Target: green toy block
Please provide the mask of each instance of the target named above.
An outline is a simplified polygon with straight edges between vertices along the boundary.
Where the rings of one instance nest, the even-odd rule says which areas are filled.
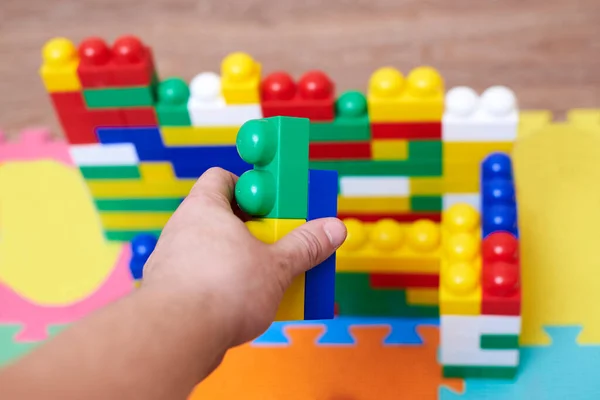
[[[490,334],[482,334],[480,341],[480,349],[499,350],[510,349],[512,350],[519,349],[519,335],[512,335]]]
[[[308,169],[309,119],[282,117],[273,117],[264,119],[247,121],[239,130],[236,142],[238,152],[243,160],[254,165],[254,169],[241,175],[236,185],[235,196],[242,210],[255,217],[286,219],[306,219],[308,203]]]
[[[156,237],[159,237],[161,233],[161,230],[106,230],[104,233],[106,239],[110,241],[128,242],[132,240],[136,236],[139,234],[150,234]]]
[[[333,122],[311,122],[310,127],[310,142],[320,142],[353,141],[367,141],[371,139],[371,131],[369,119],[367,111],[367,102],[365,96],[361,93],[357,91],[349,91],[342,94],[338,99],[336,103],[336,116]]]
[[[182,200],[181,198],[140,198],[138,199],[95,199],[95,204],[98,211],[112,211],[135,212],[147,212],[151,211],[162,212],[174,212],[180,204]]]
[[[336,277],[335,301],[339,308],[339,315],[352,316],[409,317],[439,317],[439,308],[436,306],[416,306],[407,304],[406,290],[396,289],[375,289],[370,286],[368,273],[359,273],[337,272]]]
[[[443,376],[446,378],[458,378],[489,379],[505,379],[509,380],[515,378],[517,374],[517,367],[468,366],[443,366]]]
[[[310,162],[310,169],[337,170],[340,176],[367,176],[371,175],[378,176],[396,176],[421,177],[442,176],[442,164],[441,160],[420,160],[414,161],[410,160],[392,161],[360,160],[361,161],[314,161]]]
[[[141,177],[138,166],[132,165],[126,166],[81,166],[80,170],[84,179],[88,180],[123,179],[140,179]]]
[[[408,160],[441,160],[443,156],[443,150],[442,141],[438,140],[418,140],[414,141],[408,141]]]
[[[426,212],[435,211],[442,211],[442,196],[410,196],[410,207],[411,211],[422,211]]]
[[[154,86],[139,86],[141,87],[117,88],[89,89],[83,89],[83,94],[87,107],[91,109],[102,108],[136,107],[149,106],[154,106],[155,103]]]
[[[188,86],[181,78],[170,78],[163,81],[158,85],[156,111],[160,126],[191,126],[191,122],[187,105],[190,94]]]

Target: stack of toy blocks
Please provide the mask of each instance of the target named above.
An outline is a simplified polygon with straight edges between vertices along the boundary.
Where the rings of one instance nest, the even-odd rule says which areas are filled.
[[[241,175],[236,185],[235,196],[240,208],[254,218],[246,224],[251,232],[263,242],[273,243],[307,221],[330,216],[335,216],[337,212],[337,172],[309,170],[309,119],[282,117],[274,117],[264,119],[247,121],[241,128],[237,137],[237,148],[243,160],[254,165],[254,169]],[[277,320],[292,320],[332,318],[334,311],[335,255],[313,269],[295,278],[285,295],[276,317]]]
[[[446,93],[445,109],[442,124],[444,193],[443,206],[444,210],[456,202],[468,202],[479,209],[479,165],[486,156],[494,152],[509,152],[517,135],[519,116],[515,94],[509,89],[500,85],[486,89],[480,97],[473,89],[466,87],[455,87]]]
[[[480,230],[478,214],[473,210],[460,205],[455,205],[445,212],[443,225],[448,234],[443,237],[443,251],[440,279],[440,320],[441,344],[440,360],[446,377],[514,378],[519,362],[519,337],[521,329],[521,298],[516,199],[510,157],[499,152],[487,157],[482,165],[481,179],[482,205],[482,221]]]

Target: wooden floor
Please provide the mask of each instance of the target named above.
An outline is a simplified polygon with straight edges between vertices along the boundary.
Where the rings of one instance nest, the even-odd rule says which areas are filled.
[[[26,126],[51,126],[56,134],[61,134],[37,73],[40,61],[40,49],[46,40],[55,36],[65,36],[77,42],[86,36],[97,35],[111,40],[123,33],[135,33],[154,48],[160,76],[176,75],[189,79],[199,72],[219,69],[220,61],[227,53],[237,50],[247,51],[261,61],[266,72],[282,69],[297,75],[309,69],[321,68],[332,76],[340,89],[365,89],[371,72],[382,65],[393,65],[405,71],[417,65],[427,64],[440,68],[448,87],[465,84],[480,90],[490,85],[505,84],[516,90],[522,108],[544,108],[560,113],[574,107],[600,107],[600,0],[242,0],[148,0],[142,1],[102,0],[52,1],[44,0],[2,0],[0,4],[0,128],[13,135]]]

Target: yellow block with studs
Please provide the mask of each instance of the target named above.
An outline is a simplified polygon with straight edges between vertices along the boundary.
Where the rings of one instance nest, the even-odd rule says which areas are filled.
[[[43,62],[39,72],[48,93],[67,92],[73,92],[81,90],[81,84],[77,72],[79,61],[77,49],[73,43],[67,39],[63,38],[56,38],[47,42],[43,48],[42,53]]]
[[[256,104],[260,103],[260,97],[259,88],[261,76],[261,65],[248,54],[241,52],[236,52],[228,55],[223,61],[221,67],[221,87],[223,96],[227,104]]]

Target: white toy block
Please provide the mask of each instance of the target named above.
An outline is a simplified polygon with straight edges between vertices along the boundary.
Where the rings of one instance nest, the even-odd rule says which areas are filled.
[[[227,105],[221,91],[221,80],[218,74],[210,72],[198,74],[190,83],[190,97],[188,101],[188,110],[191,120],[192,126],[240,126],[248,120],[263,118],[260,104]]]
[[[73,145],[69,146],[69,153],[75,165],[80,166],[126,166],[139,164],[139,158],[135,146],[131,143],[124,143],[120,144],[93,144]]]
[[[516,334],[515,329],[520,330],[520,317],[511,317],[503,322],[499,319],[481,319],[481,316],[441,316],[440,321],[440,364],[445,365],[478,366],[505,366],[509,367],[518,366],[519,362],[519,350],[483,350],[480,346],[482,328],[486,334]],[[488,332],[488,329],[499,329],[494,332]]]
[[[340,194],[346,197],[406,197],[410,195],[410,183],[409,178],[403,177],[387,177],[369,176],[365,177],[359,176],[345,176],[340,178]]]
[[[489,87],[480,97],[473,89],[466,87],[456,87],[447,92],[445,102],[446,106],[442,121],[442,140],[448,142],[491,142],[514,141],[517,136],[519,116],[515,93],[507,87],[499,86]]]
[[[479,320],[479,334],[504,334],[508,335],[513,334],[521,334],[522,319],[521,316],[508,316],[486,315],[478,316]]]
[[[481,197],[479,194],[467,193],[456,193],[454,194],[444,194],[442,198],[442,209],[445,210],[458,203],[465,203],[470,205],[480,212],[481,206]]]

